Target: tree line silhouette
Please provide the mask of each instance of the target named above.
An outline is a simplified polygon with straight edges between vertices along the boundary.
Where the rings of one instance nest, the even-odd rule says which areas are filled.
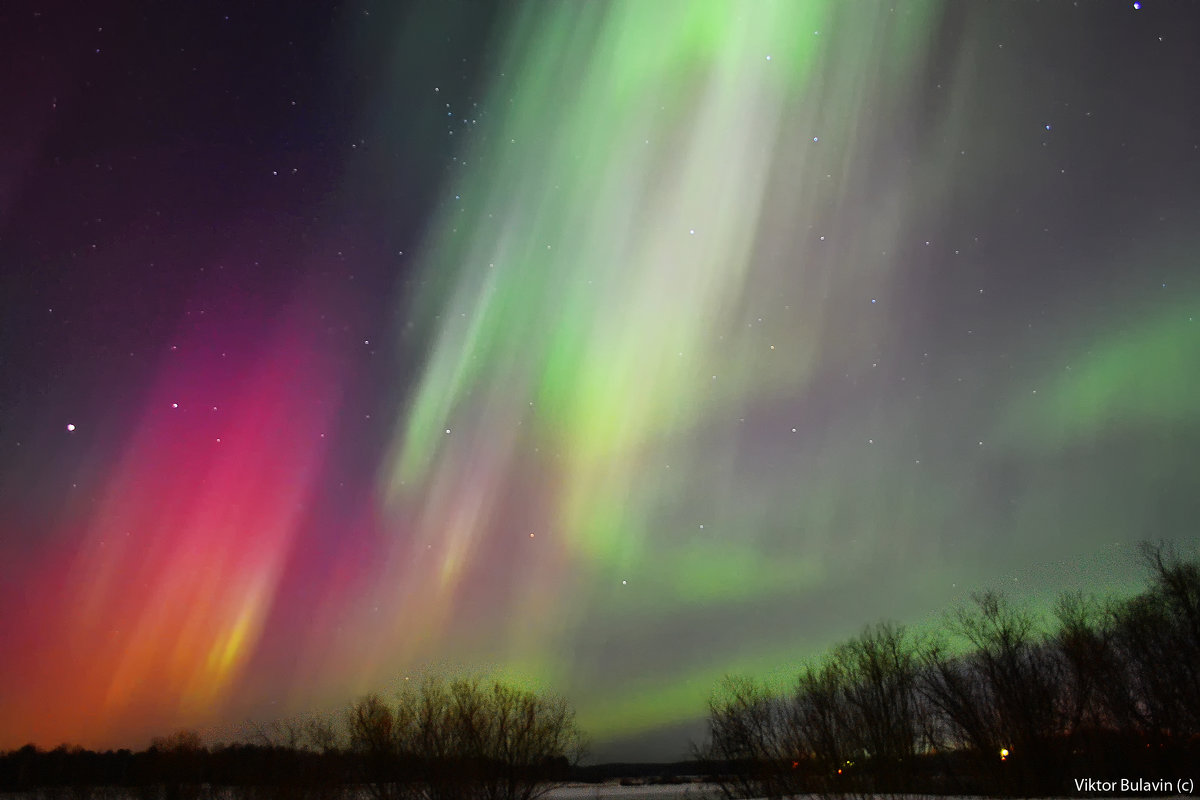
[[[426,679],[398,693],[391,702],[373,693],[354,702],[340,723],[333,718],[317,716],[258,728],[251,742],[205,747],[197,733],[185,730],[153,741],[148,750],[98,753],[65,745],[47,752],[30,745],[0,756],[0,791],[35,791],[46,800],[105,800],[131,796],[137,800],[202,800],[218,796],[232,800],[348,800],[366,790],[374,800],[534,800],[565,780],[582,755],[582,739],[569,706],[563,700],[494,681]]]
[[[847,796],[925,794],[1030,796],[1076,793],[1074,779],[1185,778],[1200,760],[1200,564],[1181,559],[1165,545],[1142,544],[1142,555],[1151,575],[1148,589],[1129,599],[1101,601],[1073,593],[1059,596],[1053,626],[1043,630],[1034,616],[994,591],[975,594],[972,604],[948,614],[944,631],[920,637],[899,624],[879,623],[834,648],[821,662],[805,667],[791,690],[781,695],[748,678],[728,677],[710,701],[708,739],[694,754],[716,776],[726,798],[779,797],[813,793]]]
[[[691,771],[715,782],[727,799],[815,794],[844,796],[934,794],[1027,796],[1077,793],[1072,779],[1178,778],[1200,761],[1200,563],[1181,559],[1163,544],[1141,548],[1151,576],[1147,590],[1131,598],[1103,601],[1072,593],[1060,596],[1050,627],[996,592],[985,592],[946,616],[944,630],[921,636],[896,623],[880,622],[832,649],[823,660],[804,666],[791,690],[778,694],[752,678],[728,677],[709,701],[708,738],[694,749]],[[614,777],[603,767],[580,767],[584,739],[565,700],[493,681],[431,678],[409,683],[391,698],[371,693],[353,703],[342,717],[316,716],[259,727],[249,741],[210,747],[189,730],[155,739],[147,750],[95,752],[64,745],[46,752],[31,745],[0,755],[0,791],[33,791],[38,800],[209,800],[348,800],[365,792],[374,800],[534,800],[564,782]]]

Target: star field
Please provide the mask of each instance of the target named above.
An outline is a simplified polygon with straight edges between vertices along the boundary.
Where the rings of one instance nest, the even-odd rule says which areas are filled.
[[[1127,593],[1141,579],[1132,545],[1149,537],[1194,546],[1200,289],[1200,111],[1190,76],[1200,73],[1195,8],[1179,3],[614,2],[579,4],[377,3],[59,10],[26,7],[1,13],[0,249],[0,637],[15,656],[0,660],[0,745],[136,746],[181,725],[223,731],[244,721],[330,708],[426,668],[489,670],[559,691],[573,703],[603,758],[681,758],[712,687],[726,672],[783,673],[876,618],[924,624],[974,590],[993,585],[1042,605],[1064,588]]]

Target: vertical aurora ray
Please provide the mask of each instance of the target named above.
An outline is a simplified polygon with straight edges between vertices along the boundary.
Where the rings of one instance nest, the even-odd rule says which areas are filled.
[[[882,616],[921,627],[980,587],[1002,588],[1043,611],[1061,589],[1119,593],[1140,586],[1134,541],[1194,539],[1200,343],[1195,105],[1185,85],[1200,59],[1176,34],[1196,16],[1177,4],[987,4],[821,0],[610,0],[492,4],[433,1],[359,6],[249,4],[231,15],[173,9],[128,24],[35,14],[14,62],[12,118],[34,121],[0,148],[9,173],[0,189],[0,291],[9,337],[0,368],[0,642],[19,657],[0,658],[0,745],[144,746],[150,736],[212,721],[214,740],[240,736],[239,723],[331,710],[427,668],[494,672],[561,692],[577,709],[599,757],[676,757],[721,675],[740,671],[788,681],[802,662]],[[48,73],[45,52],[65,55]]]
[[[405,596],[386,595],[388,606],[433,637],[476,595],[481,570],[505,586],[489,619],[502,631],[474,653],[554,677],[571,672],[583,686],[597,678],[576,646],[584,631],[603,640],[611,619],[648,636],[650,620],[746,598],[794,594],[820,573],[820,558],[802,553],[813,540],[774,541],[746,495],[757,491],[774,521],[812,512],[786,485],[766,486],[741,463],[748,414],[804,395],[829,352],[868,349],[884,328],[887,311],[870,307],[862,285],[885,295],[896,232],[907,218],[906,183],[878,184],[871,180],[919,69],[936,4],[910,5],[903,11],[830,3],[617,3],[528,7],[514,19],[488,100],[489,126],[463,156],[471,167],[447,189],[444,210],[420,256],[426,292],[413,303],[429,348],[422,376],[401,419],[380,481],[399,530],[394,565],[405,577]],[[657,721],[692,713],[706,690],[690,680],[688,690],[639,715]],[[583,707],[619,692],[634,675],[600,678]],[[836,316],[858,301],[861,325],[847,339]],[[381,648],[411,652],[412,637],[399,633]]]
[[[37,689],[15,698],[14,718],[24,723],[18,735],[67,737],[70,742],[138,741],[169,726],[210,724],[239,702],[240,678],[258,645],[311,499],[323,459],[322,434],[337,409],[337,373],[294,319],[280,325],[250,359],[237,350],[241,341],[215,342],[212,335],[185,337],[171,352],[122,455],[110,470],[93,509],[75,530],[62,530],[59,543],[28,578],[29,615],[17,640],[25,656],[7,667],[23,671],[12,680]]]

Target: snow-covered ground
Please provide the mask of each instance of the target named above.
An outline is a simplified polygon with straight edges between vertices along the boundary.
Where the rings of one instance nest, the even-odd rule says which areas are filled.
[[[603,783],[601,784],[572,784],[555,789],[543,796],[551,800],[715,800],[720,796],[720,791],[714,784],[692,783],[634,786],[624,786],[617,783]]]
[[[721,797],[719,789],[713,784],[693,783],[636,786],[624,786],[614,782],[598,784],[571,784],[557,788],[542,796],[548,800],[717,800]],[[38,792],[18,793],[0,791],[0,800],[45,800],[45,795]],[[964,797],[932,797],[925,795],[914,795],[910,800],[992,800],[988,798]],[[107,793],[99,796],[109,800],[136,800],[136,794]],[[1128,798],[1098,797],[1084,793],[1088,800],[1128,800]],[[820,800],[820,796],[812,795],[801,800]],[[363,791],[361,800],[368,800],[369,796]],[[1186,796],[1176,795],[1165,800],[1172,800]],[[894,796],[887,796],[891,800]]]
[[[669,785],[623,786],[615,783],[603,784],[573,784],[555,789],[543,796],[551,800],[716,800],[721,797],[719,789],[715,785],[699,783]],[[935,800],[987,800],[982,798],[966,797],[939,797]],[[1113,798],[1099,797],[1084,793],[1091,800],[1113,800]],[[927,800],[931,796],[923,795],[914,795],[911,800]],[[819,796],[812,795],[813,800],[819,800]],[[1176,795],[1177,799],[1185,795]]]

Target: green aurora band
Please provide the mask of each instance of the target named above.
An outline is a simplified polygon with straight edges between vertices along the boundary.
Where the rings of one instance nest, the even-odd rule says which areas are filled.
[[[989,580],[1023,578],[1032,593],[1096,581],[1132,587],[1138,572],[1095,549],[1145,535],[1140,507],[1109,497],[1110,483],[1073,479],[1062,453],[1131,417],[1159,430],[1196,420],[1198,342],[1185,313],[1136,321],[1134,335],[1096,336],[1004,376],[955,354],[922,356],[920,344],[907,364],[879,363],[890,342],[911,329],[920,237],[945,252],[971,244],[937,241],[937,216],[953,203],[985,203],[965,187],[1001,167],[964,163],[957,142],[970,123],[978,64],[964,51],[934,66],[930,53],[950,11],[939,3],[751,2],[630,2],[523,4],[513,13],[483,102],[487,123],[468,131],[439,213],[422,247],[405,341],[425,354],[378,479],[397,538],[373,601],[404,621],[375,641],[374,668],[416,663],[431,650],[451,662],[492,664],[564,691],[580,708],[582,724],[599,739],[694,718],[722,673],[785,670],[874,618],[921,620]],[[1083,555],[1096,560],[1066,576],[1030,566]],[[1053,529],[1065,533],[1034,558],[1018,553]],[[936,67],[942,93],[932,111],[926,95]]]

